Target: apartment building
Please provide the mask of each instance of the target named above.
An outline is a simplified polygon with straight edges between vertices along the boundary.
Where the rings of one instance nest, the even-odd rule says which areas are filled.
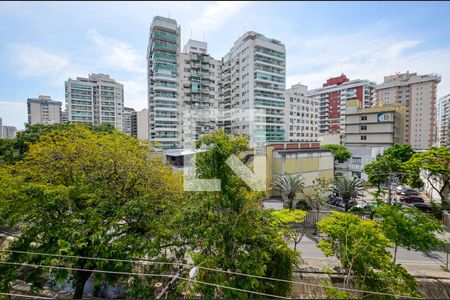
[[[181,110],[179,114],[182,124],[180,132],[183,148],[191,147],[196,140],[203,135],[217,130],[220,96],[219,85],[221,73],[221,61],[213,58],[207,53],[207,43],[190,39],[184,47],[179,59],[178,93]]]
[[[143,110],[135,112],[134,116],[136,120],[137,121],[133,122],[133,127],[134,127],[132,135],[136,137],[140,140],[144,140],[148,141],[149,135],[149,122],[148,109],[143,109]]]
[[[165,149],[170,148],[178,148],[181,146],[180,121],[180,108],[177,93],[177,69],[179,64],[180,50],[180,28],[175,20],[158,16],[155,16],[151,25],[150,30],[149,43],[147,48],[148,94],[149,135],[148,140],[155,143],[160,147]]]
[[[124,108],[122,119],[123,124],[122,125],[122,131],[127,134],[130,135],[132,135],[132,128],[133,126],[132,121],[133,117],[132,117],[135,112],[135,111],[133,108],[125,107]]]
[[[397,74],[384,77],[384,82],[376,87],[377,101],[382,104],[389,104],[400,103],[404,105],[406,110],[404,131],[405,143],[410,144],[415,150],[423,150],[427,149],[434,144],[436,133],[436,92],[438,83],[441,81],[441,77],[435,74],[419,75],[407,72],[408,73]]]
[[[16,127],[12,126],[7,126],[3,125],[2,128],[2,138],[14,138],[16,137],[16,133],[17,131]]]
[[[444,96],[439,99],[437,105],[437,146],[445,146],[450,147],[450,94],[445,96]]]
[[[350,99],[357,99],[359,102],[359,107],[364,108],[371,107],[375,102],[375,83],[368,80],[351,80],[345,75],[341,73],[341,76],[330,78],[323,85],[323,87],[310,91],[310,95],[319,101],[319,130],[320,134],[336,134],[343,133],[344,129],[343,124],[345,120],[346,101]]]
[[[261,34],[249,31],[236,41],[230,51],[223,57],[222,76],[223,98],[223,107],[231,110],[229,123],[224,127],[231,133],[242,133],[250,135],[250,145],[272,142],[285,141],[285,88],[286,52],[284,44],[277,40],[268,38]]]
[[[318,141],[319,123],[319,117],[318,110],[319,112],[318,100],[312,97],[308,96],[307,86],[301,84],[297,84],[286,90],[285,99],[285,108],[286,128],[285,126],[286,135],[285,140],[292,142],[309,142]]]
[[[30,124],[50,124],[61,123],[61,112],[62,102],[52,100],[50,96],[45,96],[41,95],[36,98],[27,98],[28,122]]]
[[[0,138],[3,138],[3,127],[2,118],[0,118]]]
[[[66,104],[69,122],[78,122],[95,125],[106,123],[112,124],[118,131],[123,131],[124,92],[123,85],[111,78],[106,74],[89,74],[88,78],[78,77],[75,79],[68,79],[65,83]]]
[[[347,146],[384,146],[389,147],[395,144],[404,144],[404,129],[403,127],[405,115],[405,107],[401,104],[392,104],[379,107],[359,108],[359,100],[348,100],[344,126],[345,130],[344,143]]]

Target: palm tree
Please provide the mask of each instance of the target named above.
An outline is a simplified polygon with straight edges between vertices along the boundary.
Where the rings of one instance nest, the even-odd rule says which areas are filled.
[[[274,183],[275,188],[281,192],[283,199],[287,199],[287,208],[292,209],[293,207],[293,202],[297,194],[302,192],[304,187],[304,182],[302,176],[298,175],[284,175],[276,177]]]
[[[340,196],[344,202],[345,206],[345,211],[348,211],[349,207],[348,208],[349,201],[353,199],[358,197],[358,193],[364,189],[363,185],[363,181],[361,179],[357,178],[350,179],[346,177],[341,175],[342,176],[335,176],[331,186],[332,190]]]

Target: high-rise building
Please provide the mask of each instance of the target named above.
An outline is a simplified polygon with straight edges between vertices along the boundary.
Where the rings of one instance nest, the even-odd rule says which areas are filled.
[[[61,115],[60,117],[61,123],[65,123],[68,122],[68,112],[66,108],[64,111],[61,111]]]
[[[178,83],[178,91],[179,101],[181,105],[180,116],[182,124],[180,127],[183,147],[191,145],[200,137],[204,134],[210,133],[216,130],[218,125],[219,91],[219,86],[221,67],[221,61],[216,60],[209,55],[207,51],[207,43],[190,39],[180,54],[180,61]]]
[[[3,129],[2,118],[0,118],[0,138],[3,138]]]
[[[12,126],[7,126],[3,125],[2,128],[3,139],[4,138],[14,138],[16,137],[16,133],[17,131],[16,127]]]
[[[437,133],[438,137],[437,142],[438,146],[445,146],[450,147],[450,94],[440,98],[438,101],[437,110]]]
[[[123,122],[122,127],[122,131],[127,134],[130,135],[132,135],[132,116],[135,112],[134,108],[124,107],[123,115],[122,120]]]
[[[158,143],[161,148],[175,148],[180,147],[181,143],[180,126],[180,110],[177,94],[177,72],[180,49],[180,28],[175,20],[158,16],[154,17],[150,30],[149,42],[147,50],[148,89],[149,141]]]
[[[415,149],[421,150],[427,149],[434,144],[436,132],[436,95],[437,85],[441,80],[440,76],[435,74],[421,75],[407,72],[402,74],[398,73],[394,75],[384,77],[384,82],[376,87],[377,98],[377,102],[385,104],[401,103],[406,107],[405,122],[405,143],[409,144]]]
[[[286,141],[295,142],[313,142],[318,141],[319,124],[318,121],[318,100],[312,97],[308,96],[307,86],[299,84],[297,84],[286,90],[285,98],[286,108],[285,106],[286,126]]]
[[[268,38],[261,34],[249,31],[236,41],[231,49],[223,58],[222,74],[223,94],[223,108],[231,108],[230,120],[226,126],[227,130],[233,133],[239,133],[250,134],[250,145],[266,142],[280,142],[285,140],[285,76],[286,64],[284,44],[277,40]]]
[[[310,91],[310,95],[319,101],[319,129],[321,134],[328,134],[343,133],[344,128],[346,101],[355,99],[359,100],[359,104],[360,108],[366,108],[374,105],[375,99],[375,83],[367,80],[349,80],[343,73],[341,76],[328,79],[323,85],[323,87]]]
[[[27,99],[28,117],[28,124],[50,124],[61,123],[61,110],[62,102],[52,100],[50,96],[43,96],[41,95],[37,98],[31,98]]]
[[[109,77],[111,76],[104,74],[89,74],[88,78],[77,77],[77,80],[69,79],[65,82],[66,104],[69,122],[78,122],[96,125],[107,123],[112,124],[117,130],[122,131],[122,122],[124,107],[124,89],[122,84]]]

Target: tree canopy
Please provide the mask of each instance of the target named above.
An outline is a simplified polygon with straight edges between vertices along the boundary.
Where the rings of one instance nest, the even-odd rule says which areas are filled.
[[[408,209],[400,207],[396,205],[380,205],[375,212],[375,216],[381,217],[380,225],[385,235],[394,245],[394,263],[396,260],[397,247],[400,246],[407,248],[425,252],[434,249],[441,244],[436,234],[443,232],[442,226],[435,219],[428,216],[417,209]]]
[[[330,150],[333,154],[335,158],[338,162],[342,163],[346,161],[352,157],[352,155],[350,151],[344,146],[337,144],[330,144],[322,146],[322,148]]]
[[[2,222],[20,230],[20,236],[10,244],[9,250],[13,250],[90,257],[112,258],[116,259],[147,258],[170,259],[165,256],[165,250],[179,251],[177,247],[166,246],[174,244],[171,224],[172,216],[182,204],[181,178],[173,174],[151,150],[136,139],[117,131],[92,131],[81,125],[67,125],[66,130],[51,130],[46,134],[39,134],[39,141],[28,144],[22,160],[0,169],[0,214]],[[2,258],[7,261],[71,267],[82,269],[114,271],[133,271],[133,264],[75,258],[62,258],[10,253]],[[75,280],[75,298],[81,298],[86,280],[93,275],[91,271],[75,271],[53,270],[52,274],[61,282],[72,276]],[[19,273],[19,266],[2,265],[0,270],[1,290],[6,291]],[[24,281],[33,283],[33,288],[40,288],[45,281],[43,276],[48,269],[37,268],[28,273]],[[118,280],[121,276],[96,273],[95,278],[97,283]]]
[[[384,235],[376,222],[371,220],[362,220],[358,216],[351,214],[332,211],[331,216],[322,219],[317,225],[321,231],[328,237],[320,240],[317,246],[328,256],[336,255],[347,272],[344,284],[347,285],[352,278],[355,282],[358,289],[408,296],[418,296],[417,283],[415,280],[403,267],[392,262],[392,257],[387,248],[392,245],[388,239]]]

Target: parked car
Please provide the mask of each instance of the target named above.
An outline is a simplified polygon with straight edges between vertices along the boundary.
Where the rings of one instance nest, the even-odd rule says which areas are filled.
[[[414,203],[413,206],[418,209],[422,211],[423,212],[431,212],[432,210],[430,206],[424,203]]]
[[[398,195],[406,189],[408,188],[402,185],[399,185],[398,187],[397,185],[396,192]]]
[[[415,196],[419,194],[418,192],[413,189],[405,189],[399,193],[401,194],[399,195],[410,196]]]
[[[414,196],[402,196],[401,198],[400,196],[400,201],[406,203],[424,203],[424,199],[422,197]]]

